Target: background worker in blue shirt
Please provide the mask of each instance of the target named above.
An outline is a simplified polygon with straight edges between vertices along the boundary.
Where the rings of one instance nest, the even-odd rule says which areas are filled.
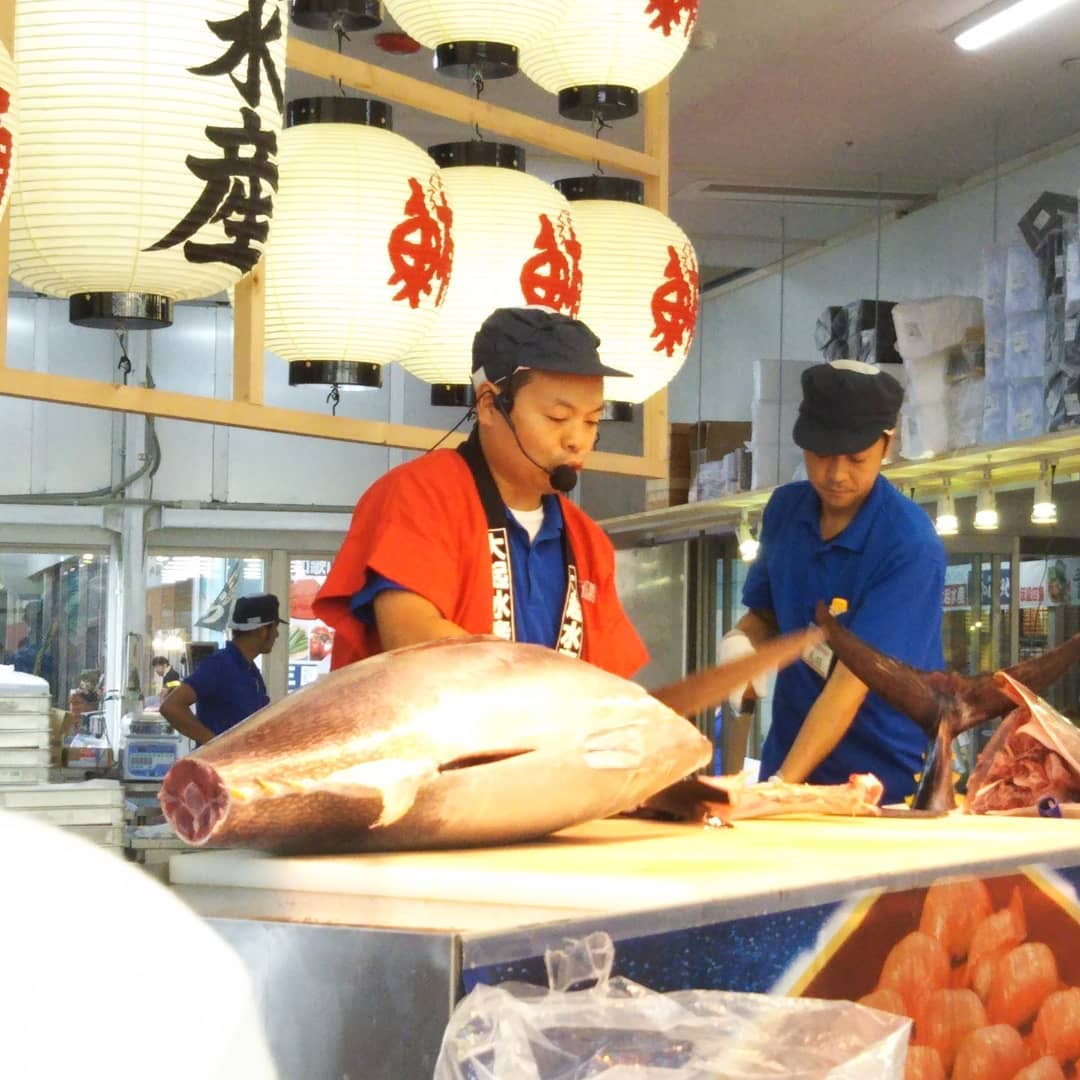
[[[161,702],[160,713],[177,731],[201,745],[237,724],[268,704],[269,699],[262,676],[254,662],[256,657],[270,652],[278,636],[280,623],[278,598],[272,594],[236,598],[228,625],[232,632],[232,640],[202,661],[188,677]],[[190,709],[194,703],[197,708],[197,717]]]
[[[922,669],[942,669],[941,620],[945,551],[927,514],[879,475],[904,397],[901,385],[881,368],[855,361],[841,360],[809,367],[802,375],[803,396],[792,438],[804,451],[808,480],[782,486],[773,493],[763,513],[758,557],[749,569],[742,600],[749,611],[719,644],[720,663],[751,652],[765,639],[812,624],[819,599],[849,629],[881,651]],[[771,725],[762,751],[761,778],[777,775],[788,782],[845,783],[852,772],[873,772],[885,785],[884,803],[900,801],[913,792],[927,737],[911,720],[882,701],[820,645],[776,676]],[[765,688],[759,681],[752,689],[760,696]]]

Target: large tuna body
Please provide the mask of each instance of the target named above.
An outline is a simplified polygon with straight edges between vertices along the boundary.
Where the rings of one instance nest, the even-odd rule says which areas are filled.
[[[542,647],[474,637],[440,641],[382,654],[339,670],[258,713],[174,765],[158,793],[166,816],[178,835],[193,845],[252,847],[276,852],[320,853],[481,845],[532,839],[575,824],[627,810],[703,765],[711,757],[711,744],[687,721],[635,684]]]

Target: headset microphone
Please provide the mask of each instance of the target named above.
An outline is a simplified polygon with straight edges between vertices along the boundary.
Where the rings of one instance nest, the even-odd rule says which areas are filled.
[[[493,403],[496,409],[505,419],[519,449],[529,462],[548,475],[549,482],[553,490],[566,494],[573,490],[577,483],[577,472],[569,465],[560,465],[550,470],[539,464],[525,449],[518,435],[510,414],[511,407],[504,399],[504,394],[493,394]]]

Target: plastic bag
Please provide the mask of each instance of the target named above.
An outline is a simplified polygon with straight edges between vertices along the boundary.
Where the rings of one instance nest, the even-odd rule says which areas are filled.
[[[433,1080],[639,1080],[761,1080],[783,1076],[787,1080],[852,1080],[873,1075],[877,1080],[902,1080],[911,1021],[849,1002],[791,998],[761,994],[692,990],[660,994],[620,977],[609,978],[615,952],[609,935],[599,932],[546,954],[550,990],[521,982],[478,987],[459,1002],[447,1026]],[[592,988],[573,990],[573,986],[593,981]]]

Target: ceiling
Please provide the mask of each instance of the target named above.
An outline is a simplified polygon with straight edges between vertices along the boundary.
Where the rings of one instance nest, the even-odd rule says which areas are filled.
[[[705,285],[738,270],[762,266],[875,218],[878,192],[917,199],[1080,131],[1080,65],[1063,66],[1062,61],[1080,55],[1080,2],[1069,3],[1026,30],[974,54],[960,50],[945,29],[984,5],[978,0],[702,0],[694,44],[671,77],[671,216],[688,232],[698,252]],[[584,126],[558,120],[554,98],[521,76],[487,82],[483,99],[583,131]],[[467,93],[468,86],[433,74],[429,50],[398,58],[380,51],[369,31],[342,43],[347,54]],[[422,144],[471,136],[462,125],[398,108],[394,130]],[[554,159],[537,151],[529,156],[528,171],[548,179],[582,173],[583,163]],[[641,118],[618,123],[601,137],[640,148]],[[290,72],[287,97],[332,92],[332,87]],[[825,202],[795,193],[801,189],[840,189],[861,194]],[[330,34],[293,29],[293,33],[326,47],[338,47]],[[386,12],[381,30],[396,28]],[[777,197],[777,189],[794,189],[789,197]]]

